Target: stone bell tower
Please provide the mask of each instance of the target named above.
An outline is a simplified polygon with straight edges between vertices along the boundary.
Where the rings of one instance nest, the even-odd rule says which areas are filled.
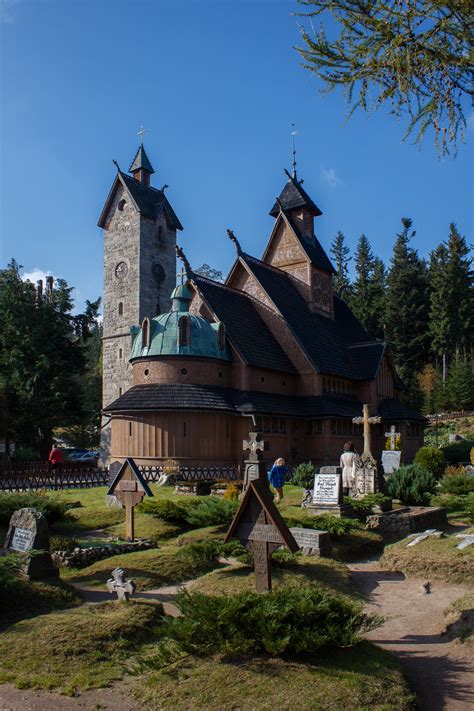
[[[104,243],[103,364],[103,408],[117,399],[131,387],[131,367],[128,361],[131,350],[131,327],[140,324],[145,316],[153,317],[170,309],[169,296],[176,285],[176,230],[182,230],[182,226],[165,194],[166,184],[160,190],[151,185],[151,176],[155,173],[142,142],[129,168],[129,174],[122,172],[116,162],[117,173],[98,222],[103,231]],[[101,444],[101,462],[106,463],[108,459],[109,433],[107,427],[102,431]]]

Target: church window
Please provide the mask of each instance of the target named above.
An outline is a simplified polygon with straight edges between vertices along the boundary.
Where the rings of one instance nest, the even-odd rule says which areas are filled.
[[[279,432],[278,431],[278,424],[279,426],[278,418],[274,417],[272,420],[271,428],[273,433]]]
[[[270,432],[270,418],[267,417],[263,419],[263,431],[266,432]]]
[[[284,418],[280,418],[279,421],[279,432],[281,433],[285,433],[286,431],[286,421]]]
[[[129,436],[132,436],[132,422],[129,422]]]
[[[185,422],[183,422],[183,437],[186,437],[187,435],[187,423]]]
[[[120,397],[123,393],[123,388],[121,387],[119,387],[119,395]]]
[[[229,424],[227,421],[226,426],[226,438],[229,438]]]
[[[143,318],[142,327],[142,348],[149,348],[150,342],[150,322],[148,317]]]
[[[220,325],[219,323],[218,334],[218,344],[219,350],[225,350],[226,340],[225,326],[222,322]]]
[[[126,201],[125,199],[121,199],[118,204],[118,210],[122,212],[124,209],[126,205]]]
[[[265,377],[263,376],[262,375],[260,379],[263,384],[265,381]]]
[[[118,307],[118,313],[119,315],[123,315],[124,310],[123,309],[123,303],[121,302],[119,302]]]
[[[185,346],[190,345],[191,339],[191,327],[190,320],[188,316],[183,316],[179,318],[178,327],[178,346]]]
[[[121,348],[119,348],[119,359],[122,359],[123,357],[123,349]]]
[[[181,374],[184,375],[186,375],[188,372],[187,368],[182,368],[181,370]]]
[[[147,376],[148,376],[150,371],[148,370],[150,369],[145,369],[144,371],[144,375]]]
[[[218,377],[221,378],[223,377],[223,373],[219,371],[218,373]]]
[[[158,240],[159,244],[162,244],[163,242],[163,229],[162,225],[159,225],[157,234],[158,236]]]

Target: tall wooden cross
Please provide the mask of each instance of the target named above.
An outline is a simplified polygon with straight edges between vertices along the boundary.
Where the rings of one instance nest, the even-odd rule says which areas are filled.
[[[134,507],[142,501],[145,495],[154,496],[148,485],[145,481],[132,458],[127,458],[116,475],[107,493],[111,496],[115,496],[125,510],[125,538],[129,541],[134,541]]]
[[[363,454],[369,457],[372,457],[371,448],[371,436],[370,425],[381,423],[381,416],[370,416],[370,404],[363,404],[363,416],[353,418],[352,422],[355,424],[363,424],[364,449]]]
[[[390,450],[395,450],[396,446],[396,438],[401,435],[399,434],[401,433],[396,432],[396,428],[393,424],[390,428],[390,432],[385,432],[385,436],[390,438]]]

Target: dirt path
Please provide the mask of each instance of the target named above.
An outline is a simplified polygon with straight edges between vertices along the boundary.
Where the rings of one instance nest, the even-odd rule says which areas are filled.
[[[472,649],[442,635],[447,623],[442,612],[455,600],[467,592],[466,588],[436,581],[431,584],[431,594],[426,594],[422,588],[423,579],[405,578],[403,573],[383,571],[377,562],[354,563],[350,566],[354,580],[367,598],[367,612],[382,614],[386,619],[384,625],[368,634],[368,638],[395,654],[401,659],[413,689],[417,692],[419,706],[422,711],[469,711],[474,708],[474,662]]]

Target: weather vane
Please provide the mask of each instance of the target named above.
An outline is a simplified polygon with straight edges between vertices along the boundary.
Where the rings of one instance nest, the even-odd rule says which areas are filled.
[[[139,131],[138,130],[137,135],[139,135],[141,141],[141,145],[143,145],[143,137],[147,130],[141,124],[141,127]]]
[[[293,179],[297,179],[296,166],[296,156],[295,139],[295,135],[297,135],[297,131],[293,122],[292,124],[292,129],[291,133],[292,139],[292,144],[293,166],[292,175]]]

